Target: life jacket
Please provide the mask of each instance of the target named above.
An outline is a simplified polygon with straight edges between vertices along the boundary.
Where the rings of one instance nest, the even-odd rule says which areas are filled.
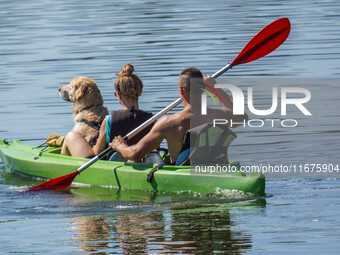
[[[153,114],[142,110],[136,110],[133,108],[130,110],[124,110],[112,111],[111,115],[110,138],[110,142],[115,138],[113,137],[120,135],[123,137],[130,132],[149,119],[153,116]],[[137,143],[152,129],[153,123],[138,133],[133,137],[127,141],[127,145],[132,145]]]
[[[231,142],[237,137],[235,133],[230,130],[227,126],[223,125],[214,126],[212,123],[207,123],[202,125],[198,126],[187,131],[184,140],[180,155],[177,159],[175,165],[181,165],[214,164],[225,164],[229,163],[228,156],[228,148]]]
[[[198,126],[187,131],[184,139],[180,155],[178,157],[175,164],[176,166],[191,165],[229,164],[228,155],[228,147],[233,140],[237,137],[229,128],[224,125],[214,126],[210,123],[208,123]],[[164,164],[161,163],[156,165],[147,175],[147,181],[151,183],[155,172],[163,166]]]

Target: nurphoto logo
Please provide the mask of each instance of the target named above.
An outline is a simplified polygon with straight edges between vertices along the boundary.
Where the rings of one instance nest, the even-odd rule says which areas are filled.
[[[280,99],[280,115],[285,117],[282,119],[273,118],[259,119],[253,119],[245,120],[242,122],[235,122],[231,119],[213,119],[213,126],[229,124],[231,128],[234,125],[241,125],[251,127],[260,127],[264,126],[266,122],[270,124],[274,128],[278,122],[283,127],[296,127],[299,122],[295,119],[287,119],[287,106],[290,105],[297,108],[303,115],[308,116],[312,115],[310,111],[306,108],[305,104],[311,100],[311,94],[308,89],[300,87],[280,87],[282,88],[274,87],[272,89],[272,95],[271,106],[266,109],[257,109],[254,105],[255,100],[252,87],[247,87],[247,100],[246,102],[244,92],[238,87],[230,84],[216,84],[214,88],[226,89],[230,91],[233,99],[233,115],[245,115],[245,101],[249,112],[257,116],[264,116],[268,117],[278,110]],[[222,106],[221,98],[213,87],[206,85],[205,89],[201,89],[205,92],[201,94],[201,115],[207,115],[207,94],[211,97],[215,105],[217,105],[217,103],[209,89],[217,96]]]

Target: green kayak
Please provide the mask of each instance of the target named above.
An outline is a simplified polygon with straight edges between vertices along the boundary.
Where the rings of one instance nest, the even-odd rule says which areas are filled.
[[[140,163],[115,162],[103,160],[99,160],[75,178],[74,183],[79,183],[97,186],[112,187],[125,189],[142,190],[150,190],[162,192],[190,192],[202,194],[214,193],[218,190],[235,190],[259,196],[265,195],[265,179],[263,175],[259,173],[245,174],[239,171],[231,171],[221,174],[211,174],[203,173],[195,174],[195,168],[191,166],[180,166],[166,165],[162,167],[154,173],[151,183],[147,181],[147,177],[151,169],[156,165]],[[56,147],[37,147],[25,144],[18,140],[13,140],[11,143],[2,138],[0,141],[0,157],[5,169],[9,171],[16,171],[31,176],[47,179],[51,179],[68,174],[89,161],[89,159],[60,155],[60,148]]]

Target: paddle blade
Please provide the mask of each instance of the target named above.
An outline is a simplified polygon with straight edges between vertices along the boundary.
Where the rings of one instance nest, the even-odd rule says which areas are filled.
[[[253,37],[239,54],[230,64],[232,66],[250,62],[260,58],[270,53],[280,46],[287,38],[290,32],[291,25],[288,18],[281,18],[271,23],[262,29],[258,34]]]
[[[26,192],[43,190],[48,189],[64,189],[70,186],[74,179],[79,173],[76,169],[75,171],[69,174],[52,179],[45,182],[39,185],[29,188]]]

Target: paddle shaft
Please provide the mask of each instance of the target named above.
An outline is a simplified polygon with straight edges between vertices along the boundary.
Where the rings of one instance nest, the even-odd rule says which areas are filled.
[[[222,68],[211,76],[212,78],[216,78],[218,77],[228,70],[232,68],[232,65],[230,64],[228,64]]]

